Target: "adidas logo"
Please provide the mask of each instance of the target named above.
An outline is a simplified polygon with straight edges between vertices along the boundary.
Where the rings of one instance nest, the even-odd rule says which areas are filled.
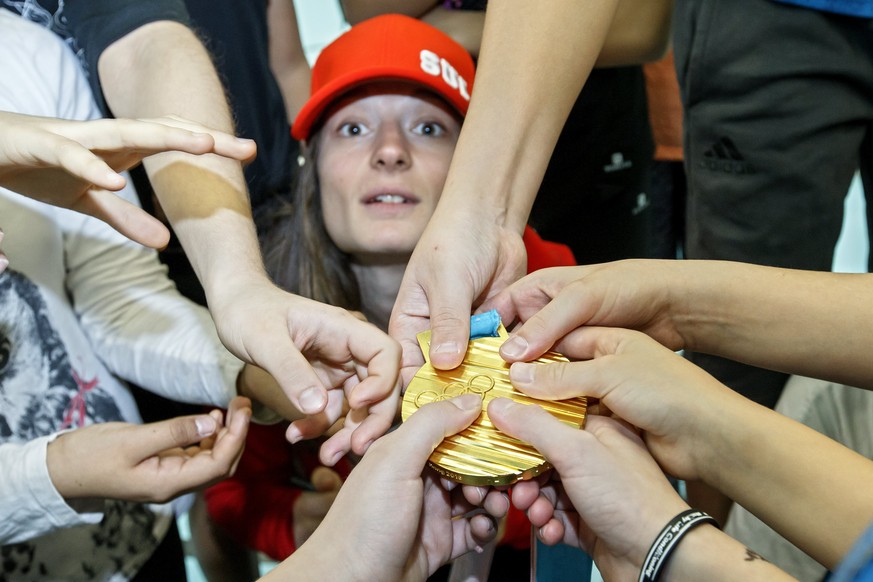
[[[703,160],[698,162],[698,166],[704,169],[736,174],[750,174],[755,173],[755,169],[753,165],[745,160],[731,139],[726,137],[722,137],[704,152]]]

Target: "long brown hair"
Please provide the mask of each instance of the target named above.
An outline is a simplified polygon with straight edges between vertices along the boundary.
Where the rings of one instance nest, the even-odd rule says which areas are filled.
[[[286,203],[274,213],[262,241],[262,250],[267,271],[276,284],[289,292],[321,302],[351,310],[360,310],[360,293],[356,277],[351,269],[349,256],[338,248],[328,234],[324,225],[322,203],[317,168],[319,137],[315,134],[303,149],[304,163],[297,174],[291,203]]]

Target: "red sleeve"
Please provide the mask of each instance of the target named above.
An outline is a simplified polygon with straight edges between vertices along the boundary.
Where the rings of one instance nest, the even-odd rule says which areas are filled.
[[[499,543],[501,545],[509,545],[516,549],[521,550],[530,548],[531,534],[531,529],[532,525],[524,513],[511,505],[508,513],[506,519],[504,534]]]
[[[207,489],[204,495],[208,514],[214,523],[221,527],[230,537],[245,547],[260,551],[278,561],[285,559],[296,549],[294,538],[294,504],[303,491],[290,483],[292,475],[308,479],[315,467],[319,465],[318,456],[319,441],[305,441],[293,446],[285,440],[287,422],[274,425],[250,425],[244,452],[235,475]],[[351,465],[345,457],[334,468],[344,480],[351,470]]]
[[[528,259],[528,273],[544,268],[560,266],[574,266],[577,264],[571,249],[566,245],[559,243],[543,240],[530,226],[526,226],[523,235],[523,241],[526,248]]]
[[[233,477],[206,489],[205,496],[207,508],[210,518],[230,537],[243,546],[263,552],[274,560],[280,561],[286,558],[295,551],[293,524],[293,507],[302,490],[286,486],[241,482]]]
[[[285,439],[286,422],[275,425],[251,425],[246,441],[246,447],[236,472],[233,476],[207,489],[204,494],[209,517],[233,539],[244,546],[261,551],[277,560],[283,560],[295,550],[293,531],[293,506],[302,491],[288,484],[289,477],[293,474],[294,449]]]

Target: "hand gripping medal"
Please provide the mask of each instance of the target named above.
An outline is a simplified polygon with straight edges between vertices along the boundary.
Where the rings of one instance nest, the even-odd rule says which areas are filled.
[[[509,336],[495,311],[473,317],[471,324],[472,333],[465,358],[460,366],[451,370],[436,370],[429,362],[430,331],[421,332],[417,337],[426,361],[409,384],[403,398],[401,416],[404,421],[419,408],[428,403],[447,399],[471,392],[481,395],[483,399],[482,412],[472,425],[460,433],[447,437],[429,457],[428,464],[443,476],[466,485],[483,486],[496,486],[507,485],[536,476],[552,467],[534,447],[500,432],[491,422],[486,411],[488,402],[497,397],[508,397],[522,404],[537,404],[563,422],[577,428],[584,427],[587,409],[587,398],[581,397],[558,401],[545,401],[529,397],[513,388],[509,379],[509,365],[499,356],[499,348]],[[568,362],[567,358],[555,352],[548,352],[534,362],[544,365],[555,362]],[[482,338],[476,329],[484,322],[488,329]]]

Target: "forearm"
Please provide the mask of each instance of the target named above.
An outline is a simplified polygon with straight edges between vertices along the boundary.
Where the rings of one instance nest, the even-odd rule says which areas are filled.
[[[834,568],[873,519],[873,490],[866,485],[873,482],[873,462],[814,431],[775,412],[737,397],[732,404],[721,406],[701,440],[701,478],[747,509],[787,539],[827,567]]]
[[[214,324],[205,309],[184,298],[166,276],[166,268],[159,262],[155,253],[129,241],[101,222],[89,217],[66,213],[59,215],[58,223],[64,234],[64,249],[67,269],[65,283],[83,330],[107,367],[119,376],[172,399],[225,407],[235,394],[235,381],[243,363],[230,354],[220,342]],[[134,194],[126,189],[119,194],[126,198]]]
[[[716,581],[720,580],[731,581],[737,580],[774,582],[784,580],[794,580],[788,574],[751,552],[740,543],[712,526],[706,525],[697,528],[684,536],[671,557],[660,579],[675,582],[707,580]]]
[[[477,77],[469,111],[457,145],[437,214],[452,209],[476,213],[521,233],[559,133],[576,98],[595,61],[612,18],[616,0],[595,0],[588,2],[565,0],[551,3],[549,10],[530,10],[526,3],[514,0],[494,3],[487,11]]]
[[[291,0],[271,0],[268,4],[269,59],[271,69],[279,85],[284,99],[289,122],[293,121],[300,109],[309,97],[311,71],[300,38],[295,8]]]
[[[752,364],[797,374],[827,379],[850,385],[873,388],[873,360],[870,356],[869,330],[873,328],[871,275],[865,274],[838,274],[770,268],[737,263],[708,261],[681,261],[673,266],[679,275],[672,301],[673,317],[689,349],[718,355]]]
[[[674,0],[620,0],[611,26],[597,60],[596,67],[606,67],[625,66],[657,60],[665,54],[670,42],[671,23]]]
[[[229,279],[264,276],[241,166],[238,162],[212,155],[196,157],[185,154],[169,153],[148,158],[145,166],[164,211],[175,229],[210,300]],[[233,124],[222,86],[206,51],[194,34],[184,26],[174,22],[158,21],[144,26],[109,46],[100,57],[98,68],[107,102],[115,115],[121,117],[152,117],[174,114],[216,129],[233,133]]]
[[[446,33],[465,48],[474,58],[478,58],[482,40],[482,35],[485,19],[485,13],[481,11],[465,10],[450,10],[440,6],[436,6],[421,16],[422,20]]]
[[[398,13],[417,18],[422,16],[438,4],[438,0],[341,0],[341,6],[346,20],[353,25],[372,17],[386,13]]]
[[[275,424],[284,419],[292,422],[306,417],[290,401],[287,396],[272,376],[264,370],[256,366],[248,364],[243,367],[237,381],[237,390],[239,395],[244,396],[252,400],[253,406],[253,421],[260,424]]]

